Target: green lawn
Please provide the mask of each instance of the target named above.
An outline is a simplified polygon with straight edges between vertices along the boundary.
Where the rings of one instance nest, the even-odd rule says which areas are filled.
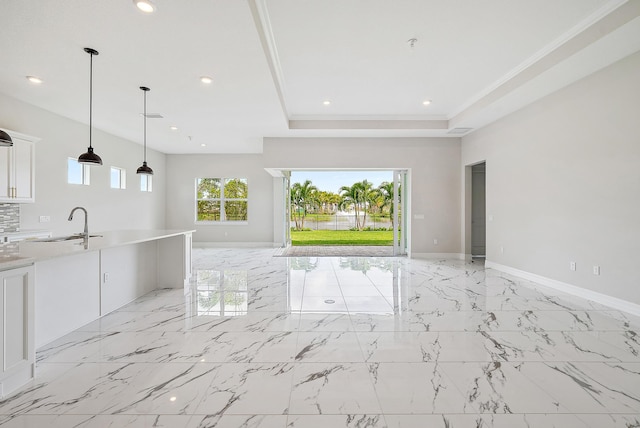
[[[310,231],[291,231],[292,246],[327,245],[351,245],[374,246],[388,246],[393,245],[393,231],[353,231],[314,230]]]

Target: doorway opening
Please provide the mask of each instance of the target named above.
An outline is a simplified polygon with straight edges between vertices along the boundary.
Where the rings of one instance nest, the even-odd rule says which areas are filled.
[[[467,202],[466,217],[465,252],[473,258],[485,259],[486,253],[486,162],[481,162],[476,164],[470,165],[465,168],[466,177],[465,198]]]
[[[289,252],[308,255],[310,251],[319,255],[365,255],[383,256],[402,255],[407,254],[409,225],[408,218],[403,213],[408,212],[404,189],[408,189],[408,170],[323,170],[297,170],[283,171],[285,189],[284,226],[284,241]]]

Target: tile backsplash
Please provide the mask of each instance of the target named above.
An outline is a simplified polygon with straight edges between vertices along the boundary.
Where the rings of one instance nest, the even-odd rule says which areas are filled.
[[[20,230],[20,204],[0,203],[0,233],[5,232],[16,232]]]

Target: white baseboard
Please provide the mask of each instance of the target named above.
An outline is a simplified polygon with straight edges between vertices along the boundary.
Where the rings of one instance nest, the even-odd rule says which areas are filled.
[[[490,268],[532,281],[543,286],[568,294],[584,298],[615,309],[629,313],[636,316],[640,316],[640,305],[621,299],[600,293],[577,286],[532,273],[524,271],[487,260],[485,263],[485,268]]]
[[[422,259],[450,259],[463,260],[465,259],[465,255],[461,253],[423,253],[411,252],[411,258]]]
[[[281,246],[277,244],[272,242],[204,242],[195,241],[191,244],[195,248],[276,248]]]

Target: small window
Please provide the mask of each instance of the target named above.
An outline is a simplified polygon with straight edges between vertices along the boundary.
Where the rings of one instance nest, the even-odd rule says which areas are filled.
[[[151,192],[152,190],[152,180],[153,176],[151,175],[144,174],[140,174],[140,190],[144,192]]]
[[[246,178],[198,178],[196,181],[196,222],[246,222],[248,218],[248,183]]]
[[[111,167],[110,172],[110,178],[111,188],[116,189],[126,189],[126,172],[124,169],[116,167]]]
[[[68,158],[68,184],[73,184],[90,185],[90,166],[88,165],[79,163],[76,158]]]

